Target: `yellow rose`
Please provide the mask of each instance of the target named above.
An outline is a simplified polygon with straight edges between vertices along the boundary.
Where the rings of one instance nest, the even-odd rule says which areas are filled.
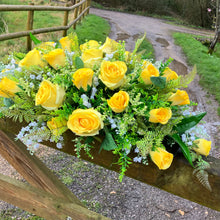
[[[198,139],[196,140],[192,143],[196,144],[196,147],[193,147],[193,150],[197,152],[199,154],[201,154],[205,156],[208,156],[211,148],[211,141],[208,141],[204,139]]]
[[[80,68],[82,69],[78,69],[73,75],[73,80],[72,80],[74,84],[78,89],[83,88],[84,91],[87,91],[87,87],[88,85],[90,86],[92,85],[92,81],[93,75],[94,73],[92,69],[88,68]]]
[[[92,49],[99,49],[99,45],[100,46],[98,42],[94,40],[91,40],[81,45],[80,44],[80,49],[83,53],[85,50]]]
[[[107,101],[108,104],[112,110],[113,111],[116,113],[120,113],[123,112],[128,105],[129,101],[129,95],[128,93],[123,91],[118,91],[120,92],[116,93],[108,100]]]
[[[158,167],[160,169],[164,170],[169,168],[173,160],[173,154],[172,154],[168,152],[164,149],[159,147],[160,148],[158,148],[154,151],[150,151],[150,156],[152,160]]]
[[[46,49],[44,50],[48,49],[55,48],[55,42],[45,42],[41,43],[41,44],[37,46],[37,48]]]
[[[153,123],[156,123],[167,124],[168,120],[172,117],[172,112],[170,108],[161,108],[157,109],[152,109],[150,112],[150,116],[149,121]]]
[[[0,95],[1,97],[10,98],[16,95],[14,94],[18,92],[22,90],[18,87],[18,83],[14,81],[7,78],[8,77],[3,77],[0,82]]]
[[[169,68],[170,67],[166,67],[163,73],[164,73],[163,76],[164,77],[166,77],[166,81],[170,81],[171,80],[179,78],[178,77],[177,73]]]
[[[188,95],[186,91],[181,90],[177,90],[177,92],[172,95],[168,98],[168,101],[170,101],[173,103],[170,105],[185,105],[190,104],[189,96]]]
[[[82,136],[93,136],[99,134],[99,130],[102,129],[104,125],[103,122],[101,118],[101,114],[95,110],[93,109],[77,109],[76,111],[75,109],[69,117],[67,124],[68,128],[77,135]]]
[[[21,67],[25,66],[27,67],[35,65],[40,65],[38,66],[43,67],[47,65],[47,63],[45,61],[44,62],[40,53],[37,49],[32,49],[34,50],[29,51],[24,58],[20,61],[18,65]]]
[[[82,54],[82,59],[84,63],[84,67],[88,68],[92,68],[96,65],[100,65],[101,62],[103,57],[103,53],[102,50],[98,49],[89,49],[85,50]]]
[[[113,40],[108,37],[107,36],[105,43],[99,48],[105,53],[110,54],[116,51],[119,43]]]
[[[141,76],[141,78],[144,82],[147,85],[153,84],[152,83],[150,79],[150,77],[155,76],[153,77],[157,77],[159,76],[159,72],[157,68],[155,67],[154,66],[154,65],[150,63],[151,64],[149,64],[145,67],[141,73],[140,78]]]
[[[40,105],[46,109],[49,110],[54,110],[61,106],[63,102],[65,94],[65,90],[56,84],[53,84],[49,81],[48,80],[44,80],[40,85],[39,89],[36,95],[35,101],[35,105]]]
[[[54,118],[52,118],[50,122],[49,120],[47,123],[48,128],[50,129],[53,134],[53,135],[58,136],[65,132],[68,128],[67,127],[67,120],[63,119],[65,118],[56,117]]]
[[[55,69],[59,68],[57,67],[59,66],[63,67],[65,64],[65,55],[64,50],[60,49],[55,49],[51,51],[47,54],[43,55],[43,57],[49,64],[51,66]]]
[[[61,45],[63,50],[66,50],[70,52],[72,51],[72,47],[74,46],[74,42],[72,38],[71,40],[68,36],[61,38],[59,41]]]
[[[125,79],[125,74],[127,71],[127,67],[125,63],[121,61],[117,61],[113,62],[107,61],[104,60],[101,64],[101,68],[99,77],[104,84],[109,88],[113,90],[114,89],[119,87],[124,83]]]

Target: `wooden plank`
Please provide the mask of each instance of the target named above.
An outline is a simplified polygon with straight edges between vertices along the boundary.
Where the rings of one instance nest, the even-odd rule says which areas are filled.
[[[44,190],[50,193],[62,198],[67,201],[74,202],[79,205],[83,206],[82,204],[74,194],[48,169],[36,156],[30,154],[27,150],[25,145],[19,141],[15,141],[15,135],[8,132],[4,132],[0,129],[0,154],[20,173],[31,185]]]
[[[64,14],[63,26],[67,26],[68,25],[68,21],[69,11],[65,11]],[[63,37],[67,36],[67,29],[65,30],[63,30]],[[65,6],[67,7],[67,3]]]
[[[208,171],[209,175],[209,181],[212,188],[212,192],[211,192],[198,182],[197,178],[193,177],[193,169],[188,163],[182,155],[180,155],[175,157],[171,167],[167,170],[160,171],[150,160],[148,166],[142,164],[136,163],[131,164],[125,175],[143,182],[166,191],[181,197],[192,201],[213,209],[219,211],[220,211],[220,160],[209,156],[207,159],[210,163],[211,167]],[[112,152],[102,151],[99,155],[100,142],[94,141],[94,147],[91,151],[92,156],[93,154],[94,159],[88,158],[82,151],[81,158],[106,168],[113,171],[119,172],[119,167],[115,163],[118,159]],[[72,141],[75,137],[73,133],[69,130],[64,133],[64,139],[65,143],[61,151],[75,156],[74,145]],[[8,130],[14,133],[18,133],[19,129],[18,126],[20,125],[15,126],[15,123],[9,120],[4,121],[0,120],[0,128],[4,126]],[[50,142],[47,142],[43,144],[56,149],[56,145]],[[136,155],[132,154],[131,153],[130,157],[132,158]],[[100,137],[101,141],[104,137]]]
[[[27,24],[27,31],[28,31],[33,29],[34,15],[34,11],[28,11]],[[30,37],[31,36],[27,36],[26,45],[27,43],[27,51],[30,51],[32,47],[32,41]],[[29,3],[29,5],[34,5],[34,3]]]
[[[37,6],[20,5],[3,5],[5,4],[0,5],[0,11],[27,11],[31,10],[38,11],[66,11],[66,10],[70,11],[84,3],[87,0],[81,0],[80,2],[72,6],[67,8],[64,6],[43,6],[35,5]]]
[[[5,176],[0,173],[0,199],[19,207],[27,211],[35,214],[44,218],[48,220],[65,220],[68,216],[75,220],[110,220],[109,218],[102,216],[83,207],[74,203],[71,203],[42,190],[21,182],[17,180]]]
[[[82,13],[78,15],[78,17],[66,26],[62,26],[46,28],[42,28],[36,29],[29,31],[25,31],[13,33],[4,34],[0,35],[0,41],[7,40],[11,39],[18,38],[26,36],[30,36],[29,35],[31,32],[33,35],[45,33],[60,31],[64,30],[68,30],[74,24],[79,20],[84,13],[85,12],[90,8],[88,6]]]

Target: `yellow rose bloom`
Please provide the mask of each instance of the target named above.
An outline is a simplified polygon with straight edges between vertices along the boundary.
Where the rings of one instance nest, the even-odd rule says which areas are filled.
[[[168,98],[168,101],[170,101],[173,103],[170,105],[185,105],[190,104],[189,96],[188,95],[186,91],[181,90],[177,90],[177,92],[172,95]]]
[[[93,75],[94,73],[92,69],[88,68],[83,68],[79,69],[75,72],[74,73],[72,77],[74,79],[72,80],[74,84],[78,89],[83,88],[84,91],[87,91],[87,87],[88,85],[90,86],[92,85],[92,81]]]
[[[53,84],[49,81],[48,80],[44,80],[40,85],[40,86],[35,98],[35,105],[40,105],[44,108],[48,110],[54,110],[61,106],[63,102],[65,94],[65,90],[56,84]]]
[[[67,36],[62,38],[59,40],[59,41],[63,50],[66,50],[70,52],[73,50],[71,49],[74,44],[74,41]]]
[[[18,83],[14,81],[7,78],[8,77],[3,77],[0,82],[0,97],[10,98],[16,95],[14,94],[18,92],[22,90],[18,87]]]
[[[199,154],[201,154],[205,156],[208,156],[211,148],[211,141],[208,141],[204,139],[198,139],[196,140],[192,143],[196,144],[196,147],[193,147],[193,150],[197,152]]]
[[[63,119],[65,118],[56,117],[54,118],[52,118],[50,122],[49,120],[47,123],[48,128],[50,129],[53,134],[53,135],[58,136],[65,132],[68,128],[67,127],[67,120]]]
[[[88,68],[92,68],[96,65],[100,65],[101,62],[103,57],[103,53],[102,50],[98,49],[89,49],[85,50],[82,54],[82,59],[84,63],[84,67]]]
[[[105,53],[110,54],[116,51],[119,43],[113,40],[108,37],[107,36],[105,43],[99,48]]]
[[[120,113],[123,112],[128,105],[129,101],[129,95],[128,93],[123,91],[118,91],[120,92],[116,93],[108,100],[107,101],[108,104],[112,110],[113,111],[116,113]]]
[[[89,49],[99,49],[99,45],[100,46],[98,42],[94,40],[89,40],[89,41],[81,45],[80,44],[80,49],[82,52]]]
[[[141,76],[141,78],[144,82],[147,85],[153,84],[152,83],[150,79],[150,77],[155,76],[153,77],[158,77],[159,75],[159,70],[155,67],[154,66],[154,65],[150,63],[151,64],[149,64],[145,67],[141,73],[140,78]]]
[[[60,49],[55,49],[51,51],[47,54],[43,55],[43,57],[49,64],[51,66],[55,69],[57,69],[59,65],[60,66],[63,67],[65,64],[65,58],[66,60],[64,50]]]
[[[101,64],[101,68],[99,77],[102,82],[110,89],[115,89],[119,87],[124,83],[125,79],[125,74],[127,71],[127,67],[125,63],[121,61],[117,61],[113,62],[107,61],[104,60]]]
[[[150,155],[151,159],[158,167],[160,169],[164,170],[169,168],[173,160],[173,154],[172,154],[168,152],[164,149],[159,147],[160,148],[158,148],[154,151],[150,151]]]
[[[163,73],[164,73],[163,76],[164,77],[166,77],[166,81],[170,81],[171,80],[179,78],[178,77],[177,73],[169,68],[170,67],[166,67]]]
[[[26,66],[24,67],[34,66],[32,65],[37,65],[41,67],[43,67],[47,65],[47,64],[43,59],[42,55],[40,53],[37,49],[34,49],[30,51],[26,54],[26,56],[17,64],[21,67]]]
[[[45,42],[41,43],[41,44],[37,46],[37,48],[46,49],[55,48],[55,42]]]
[[[67,124],[68,128],[77,135],[82,136],[93,136],[99,134],[99,130],[103,128],[104,124],[101,118],[101,114],[97,111],[93,109],[77,109],[76,111],[75,109],[69,117]]]
[[[150,116],[149,121],[153,123],[156,123],[167,124],[168,120],[172,117],[172,112],[170,108],[161,108],[157,109],[152,109],[150,112]]]

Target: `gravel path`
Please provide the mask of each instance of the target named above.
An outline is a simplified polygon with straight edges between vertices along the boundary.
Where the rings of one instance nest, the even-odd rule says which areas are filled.
[[[100,167],[65,154],[42,146],[38,154],[50,169],[51,168],[84,203],[93,210],[111,218],[117,220],[163,220],[170,219],[199,220],[212,219],[216,220],[220,219],[220,213],[208,208],[178,197],[158,189],[132,179],[125,177],[122,183],[118,183],[118,174]],[[174,58],[174,60],[172,68],[179,73],[183,74],[191,68],[187,66],[186,60],[179,47],[175,46],[171,35],[171,31],[181,31],[195,33],[195,30],[178,27],[166,24],[160,19],[149,18],[136,15],[93,9],[90,12],[105,18],[109,21],[112,27],[112,32],[110,37],[116,40],[125,40],[129,50],[133,49],[134,42],[138,35],[145,32],[155,48],[157,60],[164,60],[170,57]],[[213,101],[210,109],[208,110],[205,97],[206,93],[198,85],[198,77],[189,89],[190,94],[192,99],[201,103],[198,108],[202,110],[207,110],[210,115],[206,120],[207,127],[212,137],[216,139],[215,143],[219,143],[218,134],[219,124],[220,120],[217,116],[216,109],[217,104]],[[0,172],[6,174],[20,178],[20,177],[0,156]],[[3,211],[14,207],[4,202],[0,202],[0,210]],[[9,216],[15,219],[21,219],[21,216],[28,216],[19,214],[14,209]],[[212,150],[212,154],[220,158],[219,153],[219,148]],[[207,32],[199,32],[199,34],[207,35]],[[5,218],[0,216],[0,220]]]

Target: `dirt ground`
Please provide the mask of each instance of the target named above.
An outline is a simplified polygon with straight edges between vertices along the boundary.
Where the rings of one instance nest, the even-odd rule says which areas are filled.
[[[216,211],[181,198],[127,177],[124,178],[122,183],[118,183],[118,174],[95,165],[77,159],[56,151],[42,147],[40,152],[39,152],[45,163],[56,173],[62,178],[67,174],[63,171],[67,168],[73,170],[72,177],[72,182],[67,183],[68,187],[93,210],[111,218],[117,220],[151,220],[180,219],[189,220],[220,219],[220,212]],[[192,69],[187,64],[186,59],[181,51],[181,49],[175,45],[171,35],[171,31],[178,31],[208,36],[212,36],[213,32],[205,32],[192,29],[188,29],[167,24],[163,20],[116,12],[95,9],[91,9],[90,13],[100,16],[108,20],[111,25],[112,31],[110,37],[116,40],[125,40],[127,44],[127,50],[132,50],[134,45],[135,40],[139,34],[146,32],[146,36],[152,43],[154,47],[157,60],[165,60],[171,57],[174,59],[171,68],[179,74],[185,74]],[[197,76],[193,83],[191,83],[188,89],[190,99],[199,103],[196,110],[203,111],[207,111],[207,115],[205,119],[205,125],[213,141],[213,146],[220,146],[220,137],[219,133],[220,125],[220,120],[217,114],[217,104],[214,99],[203,90],[199,85],[199,77]],[[0,157],[0,173],[9,174],[19,179],[19,175]],[[14,207],[4,202],[0,202],[0,210],[3,211]],[[212,147],[211,155],[220,158],[220,149]],[[15,219],[19,219],[19,215],[15,212],[11,215]]]

